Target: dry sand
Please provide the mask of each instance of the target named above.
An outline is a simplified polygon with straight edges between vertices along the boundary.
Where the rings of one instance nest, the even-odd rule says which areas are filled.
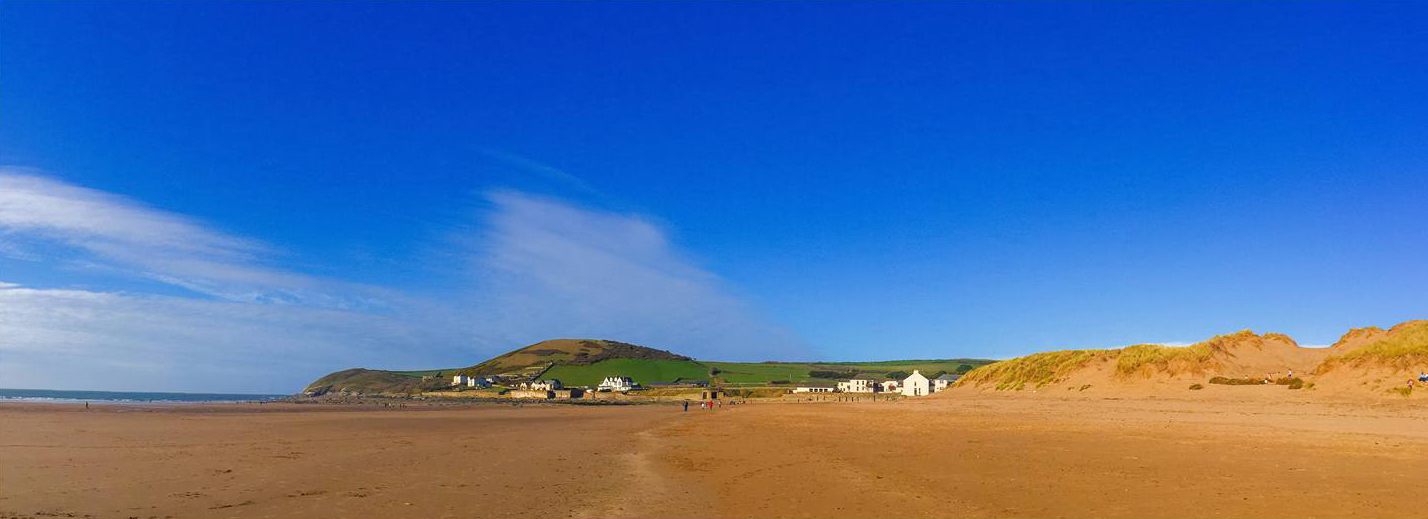
[[[583,407],[548,405],[491,405],[400,409],[323,405],[96,406],[0,404],[0,515],[99,517],[1061,517],[1428,517],[1428,407],[1414,401],[1316,402],[1266,392],[1199,396],[1199,400],[1070,398],[956,392],[917,400],[870,403],[758,403],[685,413],[672,406]]]

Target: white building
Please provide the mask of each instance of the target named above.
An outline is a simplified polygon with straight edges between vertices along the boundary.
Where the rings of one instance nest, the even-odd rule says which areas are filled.
[[[454,375],[452,385],[457,386],[468,385],[470,377],[463,375]]]
[[[837,388],[839,392],[862,393],[870,393],[875,392],[881,389],[877,383],[870,379],[860,378],[855,378],[847,381],[837,382]]]
[[[880,385],[883,392],[897,392],[899,389],[900,381],[896,380],[886,380],[882,382],[881,381]]]
[[[811,385],[798,386],[792,391],[795,393],[829,393],[834,392],[835,387],[821,384],[809,384]]]
[[[633,389],[638,386],[630,377],[620,376],[611,376],[605,378],[597,387],[597,391],[602,391],[625,392]]]
[[[908,396],[923,396],[931,393],[931,386],[930,381],[917,370],[913,370],[915,371],[903,381],[901,385],[901,394]]]
[[[483,388],[489,388],[491,385],[490,379],[483,377],[467,377],[466,384],[468,387]]]
[[[549,391],[563,388],[562,383],[556,379],[546,379],[530,382],[524,382],[520,385],[520,389],[527,390],[540,390]]]
[[[956,380],[960,378],[960,375],[950,374],[944,374],[932,380],[932,390],[935,392],[944,390],[951,386]]]

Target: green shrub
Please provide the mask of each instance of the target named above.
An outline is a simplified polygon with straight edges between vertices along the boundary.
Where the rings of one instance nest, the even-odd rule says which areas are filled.
[[[1199,390],[1203,389],[1204,385],[1197,383],[1189,386],[1190,391],[1191,390]]]
[[[1263,379],[1241,378],[1228,378],[1226,377],[1218,376],[1212,378],[1208,381],[1210,384],[1229,385],[1258,385],[1263,384]]]
[[[1294,390],[1300,389],[1304,387],[1304,381],[1297,377],[1290,380],[1287,385],[1287,389]]]
[[[1413,389],[1412,387],[1396,387],[1389,390],[1391,392],[1397,393],[1406,398],[1411,396]]]

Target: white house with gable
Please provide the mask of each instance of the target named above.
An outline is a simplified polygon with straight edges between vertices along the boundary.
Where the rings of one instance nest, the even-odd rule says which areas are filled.
[[[597,391],[625,392],[634,389],[637,385],[630,377],[620,376],[611,376],[605,378],[597,387]]]
[[[492,386],[489,378],[485,377],[467,377],[466,384],[468,387],[483,388],[488,388]]]
[[[855,378],[837,383],[837,390],[841,392],[858,393],[870,393],[880,390],[879,386],[874,380],[863,378]]]
[[[931,386],[929,379],[922,375],[919,370],[914,370],[914,372],[903,381],[901,385],[901,394],[905,396],[924,396],[932,393]]]
[[[960,375],[952,374],[944,374],[932,380],[932,387],[933,391],[941,391],[948,388],[960,378]]]
[[[468,385],[470,377],[466,375],[454,375],[452,385],[457,386]]]

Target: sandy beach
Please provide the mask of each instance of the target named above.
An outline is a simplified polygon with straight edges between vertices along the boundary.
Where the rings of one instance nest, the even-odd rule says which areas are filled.
[[[953,392],[933,397],[892,402],[762,402],[684,413],[676,406],[474,405],[394,408],[351,405],[237,404],[160,406],[0,404],[0,516],[128,518],[401,517],[1428,517],[1420,495],[1428,479],[1428,408],[1411,401],[1322,401],[1273,398],[1059,398]]]

